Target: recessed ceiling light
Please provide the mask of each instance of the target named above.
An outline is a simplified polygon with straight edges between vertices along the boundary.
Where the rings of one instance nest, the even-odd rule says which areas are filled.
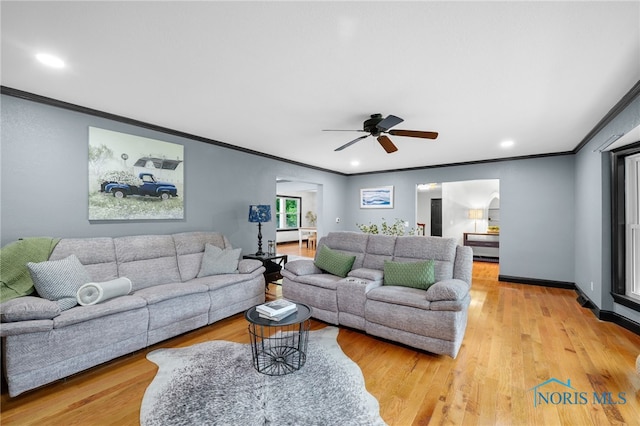
[[[44,53],[40,53],[36,55],[36,59],[45,65],[50,66],[48,67],[56,68],[60,69],[65,67],[65,64],[63,60],[53,55]]]
[[[360,165],[360,162],[357,160],[352,160],[350,164],[355,167]]]
[[[506,140],[506,141],[501,142],[500,146],[503,148],[508,148],[513,146],[514,145],[514,141],[510,140]]]

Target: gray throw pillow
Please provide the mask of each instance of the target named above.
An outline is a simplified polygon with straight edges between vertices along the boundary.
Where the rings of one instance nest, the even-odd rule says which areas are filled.
[[[80,287],[91,280],[89,274],[76,256],[72,254],[65,259],[35,263],[31,262],[27,263],[27,265],[37,292],[40,296],[46,299],[57,302],[61,310],[67,310],[77,305],[76,293]]]
[[[199,278],[214,275],[236,273],[238,273],[238,264],[241,253],[241,249],[221,249],[213,244],[206,243],[200,270],[197,276]]]

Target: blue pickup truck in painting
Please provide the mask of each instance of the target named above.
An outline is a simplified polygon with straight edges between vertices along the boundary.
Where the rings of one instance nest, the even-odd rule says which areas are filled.
[[[112,182],[103,182],[101,186],[101,192],[110,193],[117,198],[122,198],[133,195],[144,196],[158,197],[165,200],[171,197],[178,197],[176,185],[170,183],[157,181],[152,173],[139,173],[139,177],[141,181],[141,185],[133,185],[126,183]]]

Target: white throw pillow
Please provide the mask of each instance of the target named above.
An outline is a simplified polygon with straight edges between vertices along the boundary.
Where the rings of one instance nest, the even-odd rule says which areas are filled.
[[[72,254],[65,259],[35,263],[31,262],[27,263],[35,288],[40,297],[57,302],[62,311],[69,309],[77,305],[76,292],[84,284],[91,281],[89,274],[76,256]]]
[[[221,249],[213,244],[206,243],[200,270],[197,276],[199,278],[214,275],[234,273],[238,273],[238,265],[241,253],[241,249]]]

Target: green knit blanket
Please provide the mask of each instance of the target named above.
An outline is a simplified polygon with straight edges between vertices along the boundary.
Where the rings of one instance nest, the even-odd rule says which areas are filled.
[[[34,287],[30,274],[26,265],[29,262],[40,262],[48,260],[60,238],[38,237],[31,238],[25,238],[11,243],[7,245],[0,250],[0,302],[2,302],[19,297],[28,295],[34,292]]]

